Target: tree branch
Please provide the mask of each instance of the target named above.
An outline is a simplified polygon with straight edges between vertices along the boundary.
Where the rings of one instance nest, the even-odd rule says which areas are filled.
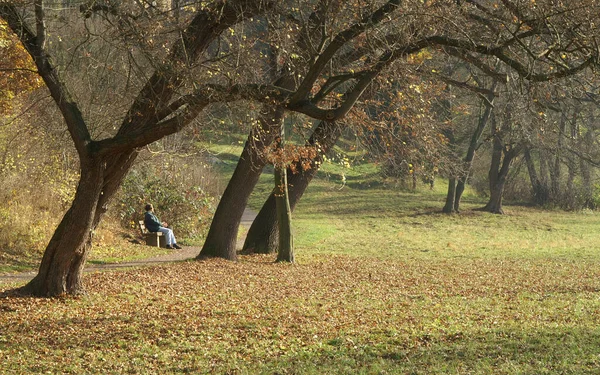
[[[473,52],[484,55],[493,56],[498,58],[524,78],[534,82],[541,82],[572,75],[583,70],[592,64],[596,64],[599,57],[592,55],[575,67],[560,70],[553,73],[533,73],[520,62],[508,56],[505,52],[503,48],[495,46],[489,46],[478,44],[463,40],[442,36],[432,36],[427,39],[431,45],[435,45],[453,47],[461,50]]]
[[[38,30],[38,36],[34,35],[32,31],[14,6],[14,5],[4,2],[0,2],[0,16],[5,20],[12,31],[19,39],[32,58],[38,70],[38,73],[44,81],[51,95],[61,112],[65,120],[70,135],[81,158],[89,156],[87,147],[91,139],[90,135],[80,110],[66,86],[60,79],[56,70],[50,61],[49,57],[43,48],[45,41],[45,29],[43,17],[43,9],[37,9],[43,5],[41,0],[36,0],[36,26]]]
[[[164,111],[168,111],[168,106],[182,79],[181,75],[177,71],[172,69],[172,65],[179,63],[186,65],[197,60],[199,55],[225,30],[243,20],[253,16],[268,9],[274,4],[273,0],[264,1],[244,0],[220,0],[207,9],[199,10],[190,23],[183,32],[181,40],[175,45],[169,59],[171,65],[164,66],[156,71],[139,93],[119,130],[118,134],[124,134],[135,128],[142,128],[160,121],[165,117]]]
[[[299,102],[305,100],[312,88],[314,84],[328,63],[339,49],[343,47],[347,42],[353,39],[369,28],[374,26],[383,21],[385,17],[399,6],[400,0],[390,0],[376,11],[337,35],[319,56],[308,72],[295,94],[291,99],[292,102]]]

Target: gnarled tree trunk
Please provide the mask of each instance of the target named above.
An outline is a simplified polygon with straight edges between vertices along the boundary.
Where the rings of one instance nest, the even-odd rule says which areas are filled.
[[[94,219],[98,200],[101,194],[102,178],[102,164],[97,160],[90,160],[82,171],[81,176],[74,200],[70,208],[66,213],[51,239],[45,251],[37,276],[21,289],[25,293],[41,296],[56,296],[64,294],[76,294],[82,291],[81,278],[85,261],[91,245]]]
[[[311,168],[307,170],[303,170],[299,164],[295,174],[288,168],[288,189],[290,209],[293,211],[312,179],[318,171],[323,156],[335,145],[341,134],[343,126],[335,122],[321,122],[314,131],[307,144],[311,146],[319,146],[319,153],[316,159],[311,162]],[[275,192],[272,192],[263,205],[252,224],[247,234],[243,249],[244,252],[262,253],[274,253],[278,251],[279,232],[276,211],[276,207]]]
[[[235,170],[222,196],[212,221],[210,229],[202,249],[197,258],[218,257],[230,260],[237,260],[236,247],[237,235],[242,216],[247,204],[248,199],[254,188],[267,161],[267,157],[265,153],[265,148],[272,144],[278,135],[280,127],[283,121],[284,113],[283,108],[273,107],[268,109],[261,115],[259,125],[252,130],[248,138]]]
[[[56,296],[66,294],[77,294],[82,292],[82,276],[85,262],[90,250],[94,232],[107,209],[108,204],[118,189],[123,178],[131,167],[138,153],[134,151],[115,156],[108,164],[105,158],[91,158],[82,163],[81,176],[72,205],[64,216],[52,237],[45,251],[37,274],[30,282],[20,289],[23,293],[41,296]],[[110,164],[109,168],[105,167]]]

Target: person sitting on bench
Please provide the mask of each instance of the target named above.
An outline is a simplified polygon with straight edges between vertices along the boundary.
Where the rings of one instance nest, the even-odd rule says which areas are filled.
[[[167,249],[182,249],[177,243],[174,235],[172,229],[168,228],[168,224],[165,222],[161,222],[154,213],[154,209],[152,204],[147,204],[145,207],[144,225],[149,232],[161,232],[165,236]]]

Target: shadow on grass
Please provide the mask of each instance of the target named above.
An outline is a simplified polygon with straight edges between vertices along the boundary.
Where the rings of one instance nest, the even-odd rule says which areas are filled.
[[[406,217],[421,213],[432,215],[437,213],[441,214],[443,205],[430,197],[425,197],[408,193],[400,193],[390,190],[377,190],[367,191],[347,190],[343,192],[332,190],[331,188],[320,186],[311,187],[311,194],[306,194],[301,203],[306,207],[309,212],[315,214],[345,216],[349,215],[365,217],[378,217],[382,215],[397,217]],[[310,199],[313,194],[319,197],[315,199]]]
[[[14,259],[13,258],[5,259],[0,260],[0,274],[12,273],[32,271],[33,270],[37,270],[41,256],[39,258],[37,257],[26,258]]]
[[[410,340],[402,341],[380,342],[374,345],[355,345],[353,338],[341,337],[330,340],[316,352],[302,352],[295,355],[288,355],[269,363],[259,371],[272,371],[279,372],[283,369],[294,369],[292,373],[313,374],[329,373],[344,374],[382,373],[427,374],[464,373],[475,374],[597,374],[600,363],[600,331],[596,330],[570,329],[560,330],[547,329],[534,331],[498,331],[474,336],[470,336],[459,333],[437,337],[425,335]]]

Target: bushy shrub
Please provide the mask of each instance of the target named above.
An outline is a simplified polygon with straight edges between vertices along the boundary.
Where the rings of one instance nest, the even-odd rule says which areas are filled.
[[[152,203],[158,217],[163,221],[168,222],[170,227],[174,229],[178,237],[190,240],[196,240],[203,237],[207,231],[214,212],[215,200],[214,193],[192,180],[181,178],[186,173],[176,172],[171,169],[159,168],[155,165],[145,165],[130,172],[123,184],[116,203],[115,211],[121,221],[122,225],[133,229],[137,227],[138,221],[143,219],[144,207],[147,203]],[[187,169],[191,167],[187,165],[183,169]],[[206,172],[210,173],[207,167]]]
[[[47,244],[64,212],[62,205],[49,184],[36,185],[28,175],[16,173],[3,173],[0,180],[0,199],[3,203],[0,207],[0,265],[32,265],[38,262],[44,249]]]

